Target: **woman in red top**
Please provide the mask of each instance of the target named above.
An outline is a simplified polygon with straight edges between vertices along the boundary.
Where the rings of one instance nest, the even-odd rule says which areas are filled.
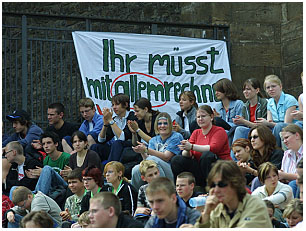
[[[174,176],[175,181],[177,176],[181,172],[187,171],[192,172],[196,178],[197,185],[206,186],[206,179],[213,163],[218,159],[225,159],[231,160],[230,153],[230,149],[226,132],[223,128],[214,125],[214,115],[213,111],[210,106],[206,105],[202,105],[197,109],[197,113],[196,118],[200,129],[195,130],[192,134],[189,140],[183,140],[179,146],[182,151],[183,149],[182,155],[178,155],[172,158],[171,162],[171,166]]]

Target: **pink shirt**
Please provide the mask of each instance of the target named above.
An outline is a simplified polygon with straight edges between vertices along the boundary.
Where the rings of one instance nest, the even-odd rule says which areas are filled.
[[[297,154],[297,158],[296,159],[296,154],[295,152],[291,150],[286,150],[284,153],[284,157],[283,155],[281,170],[282,170],[286,173],[296,173],[296,166],[299,161],[300,161],[303,156],[303,146],[302,144]]]

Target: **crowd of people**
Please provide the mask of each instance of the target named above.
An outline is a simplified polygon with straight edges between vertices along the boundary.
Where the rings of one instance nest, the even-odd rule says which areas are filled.
[[[303,227],[303,94],[296,100],[293,96],[283,92],[281,80],[275,75],[267,75],[262,86],[268,97],[266,100],[257,79],[247,79],[243,84],[243,94],[246,100],[244,104],[240,98],[235,85],[228,79],[221,79],[213,86],[218,102],[214,108],[206,104],[198,106],[193,91],[183,91],[179,97],[179,108],[176,117],[172,119],[168,113],[153,110],[150,101],[144,97],[139,99],[133,104],[134,111],[130,111],[130,100],[128,95],[118,93],[112,97],[112,108],[102,108],[103,116],[97,113],[93,102],[89,97],[79,100],[79,108],[83,121],[81,125],[64,121],[65,108],[60,102],[48,105],[48,127],[44,130],[31,122],[30,114],[23,110],[17,110],[5,117],[13,124],[14,133],[10,135],[2,134],[2,183],[3,227],[46,228],[58,227],[67,228],[182,228],[186,227],[227,228],[241,227],[248,228],[282,228]],[[194,205],[195,200],[200,204]]]

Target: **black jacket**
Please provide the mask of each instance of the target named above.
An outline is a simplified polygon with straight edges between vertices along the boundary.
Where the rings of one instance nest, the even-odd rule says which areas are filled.
[[[122,211],[129,211],[130,215],[133,216],[137,206],[137,199],[138,193],[137,191],[132,185],[125,181],[122,181],[121,187],[119,189],[117,195],[118,196],[121,203],[122,209]],[[110,190],[108,191],[112,191],[112,187],[108,189]]]
[[[118,218],[117,224],[116,228],[144,228],[144,225],[140,222],[135,220],[131,217],[125,214],[121,213]]]
[[[82,199],[81,204],[81,209],[79,213],[80,216],[83,212],[90,210],[89,209],[89,201],[91,197],[91,191],[88,191]],[[110,186],[103,185],[102,190],[101,188],[100,192],[106,191],[109,191],[109,188]]]
[[[8,195],[12,186],[25,186],[31,190],[32,191],[34,190],[37,183],[38,179],[28,178],[25,174],[23,178],[19,181],[18,180],[18,165],[17,163],[13,163],[10,169],[6,178],[6,182],[7,183],[3,184],[2,189],[4,194]],[[27,155],[25,157],[24,167],[23,165],[24,172],[26,171],[24,170],[35,169],[37,165],[39,167],[43,167],[43,164],[36,159],[33,158]]]

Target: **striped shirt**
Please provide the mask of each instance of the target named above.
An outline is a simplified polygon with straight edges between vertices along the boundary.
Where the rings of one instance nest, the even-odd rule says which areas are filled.
[[[301,159],[303,156],[303,145],[301,145],[301,146],[297,153],[296,153],[292,150],[288,150],[284,152],[284,155],[282,161],[282,165],[281,170],[282,170],[286,173],[296,173],[296,168],[297,164]]]

